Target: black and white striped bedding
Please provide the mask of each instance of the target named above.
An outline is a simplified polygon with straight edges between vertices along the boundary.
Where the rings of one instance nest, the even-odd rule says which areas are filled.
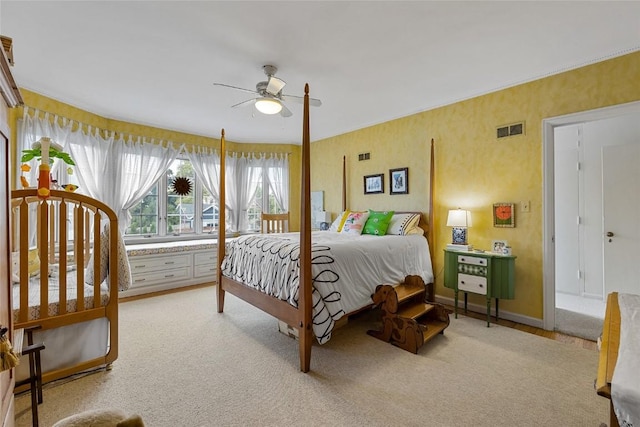
[[[385,283],[399,283],[407,275],[419,275],[427,283],[434,281],[427,240],[421,235],[397,236],[350,235],[327,231],[319,231],[312,234],[313,331],[321,345],[330,339],[335,322],[343,316],[371,304],[371,297],[377,285]],[[300,245],[298,233],[243,235],[228,243],[222,270],[223,275],[285,301],[297,307],[298,301]]]

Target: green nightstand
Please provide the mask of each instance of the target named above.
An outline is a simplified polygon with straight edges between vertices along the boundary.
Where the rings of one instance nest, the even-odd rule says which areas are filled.
[[[490,324],[491,297],[496,299],[496,322],[499,315],[499,299],[513,299],[515,283],[515,256],[502,255],[486,252],[468,252],[448,250],[445,249],[444,286],[455,290],[455,315],[457,319],[458,303],[458,291],[464,292],[464,303],[465,313],[467,309],[467,293],[473,293],[481,295],[485,295],[487,308],[487,328]]]

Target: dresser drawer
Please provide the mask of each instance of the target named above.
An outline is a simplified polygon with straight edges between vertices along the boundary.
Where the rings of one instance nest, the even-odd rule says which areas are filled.
[[[216,279],[216,273],[217,269],[214,263],[204,264],[194,266],[194,277],[208,277],[212,279]]]
[[[470,292],[478,294],[487,295],[487,278],[483,277],[465,274],[458,274],[458,290],[466,292]]]
[[[207,252],[203,252],[195,253],[194,258],[194,265],[198,266],[199,265],[215,265],[217,262],[217,252],[215,249]]]
[[[150,285],[154,285],[159,283],[172,282],[178,280],[189,279],[191,276],[191,267],[188,266],[178,268],[158,270],[149,272],[137,272],[139,273],[132,272],[132,287],[138,287]]]
[[[486,258],[470,256],[463,255],[459,255],[458,258],[458,263],[461,264],[468,264],[480,266],[486,266],[488,265],[488,261]]]
[[[132,274],[136,274],[136,272],[153,272],[160,269],[164,270],[187,266],[187,267],[191,265],[191,254],[181,254],[179,255],[173,255],[145,257],[131,257],[130,262]]]

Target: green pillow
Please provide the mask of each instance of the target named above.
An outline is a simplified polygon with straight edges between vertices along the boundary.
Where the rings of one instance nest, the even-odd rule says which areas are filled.
[[[368,234],[384,236],[386,233],[392,217],[395,211],[375,211],[369,210],[369,216],[366,223],[364,228],[362,234]]]

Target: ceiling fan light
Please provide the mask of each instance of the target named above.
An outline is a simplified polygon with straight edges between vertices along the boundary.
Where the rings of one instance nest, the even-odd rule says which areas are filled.
[[[279,113],[282,109],[282,104],[277,99],[269,98],[262,98],[255,101],[255,106],[261,113],[269,115],[275,114]]]

